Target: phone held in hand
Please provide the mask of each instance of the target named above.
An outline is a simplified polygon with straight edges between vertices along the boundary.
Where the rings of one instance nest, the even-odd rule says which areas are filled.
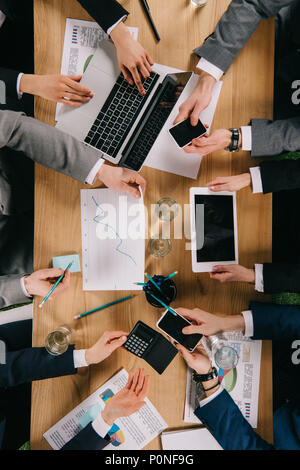
[[[183,328],[192,325],[189,321],[183,317],[178,313],[174,314],[167,310],[166,310],[163,315],[158,321],[156,326],[170,337],[176,342],[183,346],[191,352],[194,350],[200,341],[203,335],[201,334],[192,334],[186,335],[181,332]]]
[[[177,124],[173,127],[169,129],[170,133],[179,147],[182,148],[190,144],[193,139],[200,137],[205,134],[207,130],[200,120],[198,122],[196,126],[192,126],[190,122],[190,118],[189,118]]]

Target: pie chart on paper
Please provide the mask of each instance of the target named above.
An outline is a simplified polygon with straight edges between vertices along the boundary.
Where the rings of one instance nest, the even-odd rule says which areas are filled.
[[[223,381],[223,385],[227,392],[231,392],[234,388],[236,384],[237,380],[237,372],[236,368],[232,368],[234,369],[228,370],[219,369],[218,375],[218,379],[221,384]]]

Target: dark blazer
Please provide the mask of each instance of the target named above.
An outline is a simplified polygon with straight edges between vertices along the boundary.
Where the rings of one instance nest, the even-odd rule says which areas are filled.
[[[32,324],[31,319],[0,326],[0,339],[6,343],[6,364],[0,364],[0,449],[17,449],[29,439],[30,423],[31,381],[40,380],[74,374],[78,371],[74,367],[73,353],[74,346],[70,346],[64,354],[56,357],[48,354],[45,348],[31,348]],[[90,424],[64,446],[63,450],[99,450],[109,444],[109,439],[101,438],[93,429]]]
[[[300,292],[300,264],[290,264],[268,263],[263,263],[263,270],[264,292],[268,294],[287,292]]]
[[[0,30],[0,43],[9,45],[9,47],[1,48],[0,53],[0,79],[6,83],[7,99],[10,109],[17,110],[23,109],[17,98],[16,88],[17,78],[20,72],[29,73],[34,73],[33,48],[33,0],[0,0],[0,10],[8,16]],[[105,31],[122,17],[129,14],[116,0],[80,0],[79,2]]]
[[[260,164],[261,175],[263,191],[264,194],[274,192],[291,189],[289,190],[300,188],[300,158],[295,160],[293,159],[287,159],[276,161],[265,161]],[[300,134],[300,119],[298,119],[299,125],[298,133]],[[299,147],[297,146],[298,150],[300,150],[300,137],[297,137],[299,141]],[[278,134],[276,136],[278,139]]]
[[[289,402],[277,410],[274,415],[274,446],[268,443],[255,433],[253,429],[244,418],[241,412],[228,393],[224,390],[214,399],[202,407],[198,407],[195,411],[196,416],[202,421],[225,450],[258,450],[279,449],[300,450],[300,411],[299,406],[294,406]],[[254,331],[253,339],[267,339],[280,340],[291,339],[300,337],[300,307],[290,306],[282,306],[252,302],[250,306],[253,315]]]

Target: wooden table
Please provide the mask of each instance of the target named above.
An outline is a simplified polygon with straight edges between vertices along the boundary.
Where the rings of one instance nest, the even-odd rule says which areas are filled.
[[[186,376],[186,367],[179,355],[161,377],[145,363],[122,349],[98,366],[80,369],[77,375],[35,382],[33,386],[32,407],[31,445],[33,449],[50,449],[42,434],[77,405],[123,366],[128,370],[143,366],[151,378],[149,397],[167,422],[170,429],[186,426],[183,420]],[[157,62],[186,70],[194,69],[198,59],[192,52],[214,29],[217,22],[229,4],[230,0],[209,0],[205,8],[194,9],[188,0],[163,0],[150,0],[151,10],[162,41],[157,45],[139,2],[129,0],[121,2],[131,13],[126,24],[139,27],[139,39]],[[138,293],[133,300],[90,316],[76,323],[72,320],[74,315],[96,307],[113,299],[121,297],[126,292],[83,292],[81,274],[73,274],[69,291],[39,311],[35,300],[33,339],[35,347],[43,345],[46,335],[59,325],[66,323],[74,328],[73,340],[78,348],[86,348],[93,344],[105,330],[123,329],[129,331],[139,318],[154,328],[161,311],[155,310],[145,302],[143,293]],[[212,128],[226,128],[248,124],[251,117],[272,118],[274,34],[274,23],[272,19],[261,24],[226,76]],[[35,269],[50,266],[52,257],[81,251],[80,184],[70,178],[36,165],[35,228]],[[210,312],[238,313],[247,308],[250,299],[269,300],[265,295],[255,293],[252,286],[241,283],[230,283],[225,285],[209,280],[208,274],[193,274],[191,268],[191,255],[185,248],[185,240],[173,240],[173,253],[161,260],[155,259],[146,252],[146,268],[148,272],[166,274],[178,269],[179,273],[176,279],[178,294],[175,306],[200,307]],[[75,0],[35,0],[35,54],[36,74],[59,74],[60,68],[66,17],[91,19]],[[144,167],[141,174],[149,181],[145,202],[148,208],[162,197],[169,196],[182,204],[187,204],[189,187],[197,185],[202,186],[217,176],[242,173],[255,164],[246,151],[231,155],[224,151],[219,151],[203,159],[198,182]],[[241,264],[250,267],[256,262],[270,262],[272,241],[271,196],[252,195],[250,189],[239,191],[237,197],[239,246],[239,259]],[[265,439],[272,440],[272,376],[271,343],[266,341],[263,345],[260,388],[258,433]],[[36,99],[36,118],[54,125],[55,104]],[[160,438],[148,444],[147,449],[160,449]]]

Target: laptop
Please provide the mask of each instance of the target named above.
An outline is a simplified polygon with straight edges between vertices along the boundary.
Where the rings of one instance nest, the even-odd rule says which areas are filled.
[[[158,141],[163,128],[170,125],[167,120],[174,106],[179,105],[182,93],[194,74],[190,72],[167,73],[164,66],[155,65],[149,78],[143,80],[143,85],[146,92],[145,96],[140,95],[136,87],[128,84],[119,69],[115,46],[110,41],[102,40],[101,47],[97,49],[84,74],[81,83],[91,89],[95,95],[89,103],[83,104],[80,108],[72,109],[66,106],[57,123],[57,128],[73,136],[99,152],[103,158],[115,164],[137,171],[141,169],[154,143]],[[164,134],[160,138],[165,139]]]

